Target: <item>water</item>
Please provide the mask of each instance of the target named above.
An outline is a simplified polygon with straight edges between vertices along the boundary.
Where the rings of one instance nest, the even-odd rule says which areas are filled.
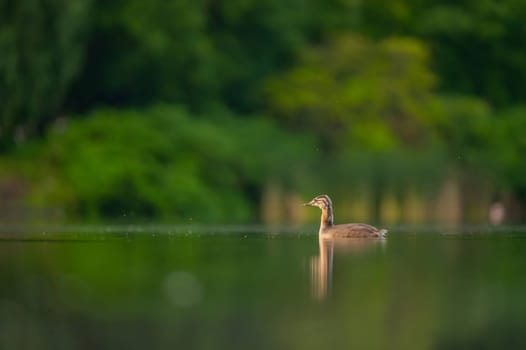
[[[0,244],[0,349],[142,349],[169,348],[192,349],[470,349],[525,348],[523,332],[526,327],[526,231],[442,235],[405,232],[394,233],[384,242],[345,241],[319,242],[316,235],[308,232],[272,234],[244,228],[194,231],[134,227],[130,228],[47,229],[33,232],[4,230]]]

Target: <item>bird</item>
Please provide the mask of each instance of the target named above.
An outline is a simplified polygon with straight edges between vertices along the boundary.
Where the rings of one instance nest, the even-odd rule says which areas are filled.
[[[359,223],[354,223],[334,225],[333,211],[332,202],[329,196],[325,194],[321,195],[318,195],[309,202],[303,204],[303,206],[311,206],[318,207],[322,210],[321,221],[319,232],[320,237],[345,238],[386,238],[388,230],[384,229],[378,229],[375,227],[367,224]]]

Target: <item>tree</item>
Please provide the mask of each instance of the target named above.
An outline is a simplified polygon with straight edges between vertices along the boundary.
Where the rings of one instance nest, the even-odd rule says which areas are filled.
[[[69,107],[75,111],[85,110],[98,103],[110,105],[146,105],[162,101],[183,104],[194,110],[201,111],[214,104],[223,104],[237,111],[255,111],[259,105],[258,96],[259,85],[263,78],[289,63],[298,47],[306,41],[309,6],[303,6],[304,1],[294,0],[285,3],[277,0],[249,1],[174,1],[154,0],[150,1],[132,0],[120,2],[109,2],[100,0],[95,7],[93,25],[88,43],[86,69],[76,83],[69,99]]]
[[[235,222],[257,218],[258,193],[269,178],[288,179],[291,183],[299,166],[313,155],[305,152],[307,141],[302,137],[291,139],[267,119],[253,118],[248,121],[233,117],[227,111],[219,111],[209,118],[196,117],[179,106],[161,105],[142,110],[101,109],[86,116],[70,120],[61,128],[51,128],[37,154],[30,154],[27,160],[29,178],[34,185],[30,192],[33,204],[45,206],[55,205],[66,210],[68,214],[92,218],[119,218],[123,215],[152,218],[217,222]]]
[[[524,131],[526,127],[526,107],[522,106],[518,106],[501,112],[495,122],[492,132],[492,137],[494,149],[491,154],[497,161],[500,166],[501,172],[499,172],[501,188],[505,190],[510,190],[522,204],[522,209],[526,208],[526,181],[524,175],[526,172],[526,164],[524,161],[524,154],[526,154],[526,139],[524,136]],[[521,219],[525,219],[523,211]]]
[[[290,127],[296,129],[307,129],[320,135],[322,143],[330,149],[335,150],[351,146],[371,150],[388,150],[400,145],[417,145],[424,142],[430,134],[429,127],[438,111],[432,90],[437,80],[428,67],[428,52],[425,46],[417,40],[405,38],[389,38],[375,42],[357,35],[336,38],[323,45],[308,49],[302,53],[299,65],[284,74],[269,80],[266,91],[270,108]]]
[[[526,2],[518,0],[492,0],[474,1],[468,0],[431,2],[418,0],[391,1],[387,0],[371,0],[362,3],[357,9],[361,24],[352,29],[370,37],[383,38],[390,35],[403,35],[415,37],[428,43],[433,56],[433,68],[440,77],[442,92],[478,96],[499,107],[517,103],[524,103],[525,99],[521,82],[526,79],[526,50],[522,42],[526,34]]]
[[[0,147],[5,148],[17,140],[22,140],[39,133],[44,126],[61,112],[62,105],[71,83],[78,72],[82,62],[83,46],[82,36],[86,28],[90,5],[90,0],[17,1],[13,2],[4,0],[0,4],[0,77]]]

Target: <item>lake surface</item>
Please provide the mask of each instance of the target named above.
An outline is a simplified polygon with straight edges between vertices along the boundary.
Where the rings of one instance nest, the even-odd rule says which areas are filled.
[[[462,234],[451,231],[446,234],[433,233],[393,232],[386,241],[319,241],[314,230],[275,232],[246,228],[177,229],[134,226],[130,227],[41,229],[28,230],[4,229],[0,235],[0,273],[2,280],[0,296],[0,349],[157,349],[161,348],[198,349],[475,349],[526,348],[526,231],[517,228],[490,233],[474,229]]]

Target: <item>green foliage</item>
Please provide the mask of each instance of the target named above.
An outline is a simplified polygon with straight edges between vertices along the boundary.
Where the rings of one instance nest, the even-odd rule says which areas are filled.
[[[8,146],[18,139],[32,137],[60,111],[73,79],[81,66],[85,41],[80,40],[85,30],[90,0],[12,1],[1,0],[0,5],[0,147]]]
[[[496,158],[502,170],[500,174],[501,186],[511,190],[522,200],[526,199],[526,182],[523,175],[526,174],[526,164],[523,157],[526,153],[526,139],[524,136],[524,130],[526,130],[526,107],[520,106],[503,112],[499,115],[492,133],[495,152],[491,154]]]
[[[483,163],[488,163],[489,159],[488,155],[491,149],[490,137],[493,121],[493,113],[486,102],[477,98],[462,96],[448,96],[441,98],[441,105],[443,112],[435,122],[434,127],[451,159],[466,168],[474,170]]]
[[[481,2],[463,1],[447,4],[438,3],[415,11],[412,25],[414,29],[413,33],[431,43],[435,57],[435,65],[442,79],[444,90],[477,95],[496,105],[501,106],[525,101],[521,81],[526,80],[526,48],[520,44],[526,33],[524,19],[526,15],[526,4],[522,1],[511,0],[509,1],[487,0]]]
[[[475,95],[495,105],[502,106],[518,103],[524,103],[525,99],[521,82],[526,79],[526,47],[521,43],[526,34],[526,26],[524,20],[526,16],[526,2],[518,0],[488,0],[478,1],[462,0],[451,2],[430,2],[415,0],[392,1],[388,0],[371,0],[362,2],[352,16],[360,18],[359,25],[346,28],[378,39],[394,35],[401,35],[414,37],[428,44],[432,52],[434,72],[440,77],[442,91],[449,93]]]
[[[94,218],[133,215],[140,217],[161,217],[182,220],[235,222],[256,218],[256,208],[251,205],[250,196],[259,195],[251,192],[271,173],[281,177],[293,176],[295,164],[293,156],[305,145],[301,139],[288,140],[286,136],[267,121],[260,119],[245,121],[233,118],[225,113],[205,119],[192,119],[184,109],[167,106],[160,106],[141,111],[101,110],[86,116],[81,120],[68,122],[65,127],[57,128],[50,132],[39,156],[39,175],[48,181],[40,181],[33,200],[38,203],[49,203],[54,201],[59,205],[66,206],[72,214],[80,214]]]
[[[351,146],[369,150],[388,150],[400,145],[414,145],[422,143],[429,134],[428,126],[434,118],[435,103],[431,91],[436,79],[428,67],[428,55],[425,47],[420,41],[404,38],[389,38],[376,43],[356,35],[341,37],[324,45],[305,51],[299,65],[283,75],[270,80],[267,87],[270,106],[294,128],[304,128],[317,131],[321,135],[323,143],[334,149]]]
[[[254,111],[258,101],[257,91],[259,82],[267,75],[272,73],[291,60],[296,48],[305,43],[308,33],[306,29],[308,6],[297,0],[285,3],[276,0],[211,2],[197,1],[130,0],[118,2],[99,1],[94,11],[93,28],[89,44],[86,69],[77,83],[72,93],[72,102],[81,102],[81,107],[88,108],[99,101],[116,105],[144,105],[162,101],[182,103],[196,110],[206,110],[207,106],[220,102],[236,109]],[[78,110],[78,103],[70,106]]]
[[[435,162],[435,168],[452,168],[500,182],[514,193],[524,193],[521,128],[524,97],[522,83],[526,78],[526,48],[521,42],[526,34],[524,0],[495,0],[428,3],[415,0],[312,0],[151,1],[57,0],[0,0],[0,151],[35,148],[31,160],[42,157],[34,181],[36,190],[32,198],[37,202],[67,204],[73,213],[112,216],[133,212],[148,216],[225,218],[231,212],[235,220],[254,217],[255,207],[265,182],[277,181],[293,189],[326,187],[327,178],[343,187],[357,178],[355,185],[404,188],[403,178],[421,187],[415,174],[434,172],[424,158]],[[54,123],[75,114],[81,121],[68,120],[64,133],[55,127],[40,146],[21,142],[41,138]],[[16,157],[1,161],[6,178],[15,178],[19,167]],[[265,113],[279,118],[283,131],[259,113],[266,108]],[[161,103],[177,104],[180,108],[151,106]]]

